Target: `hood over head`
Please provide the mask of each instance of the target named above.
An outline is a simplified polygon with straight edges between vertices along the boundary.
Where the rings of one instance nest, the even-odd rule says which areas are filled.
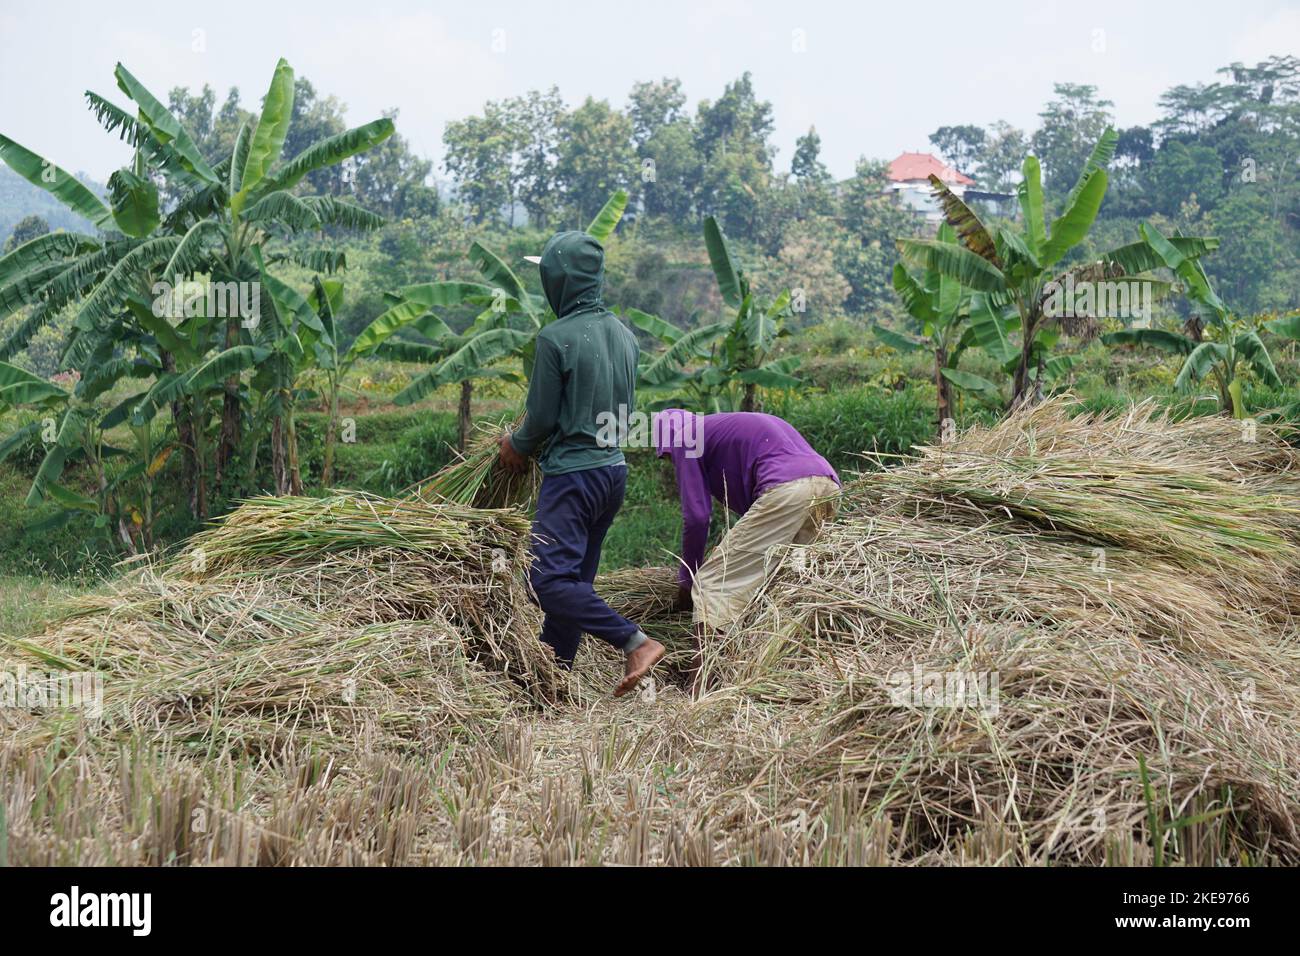
[[[600,243],[586,232],[566,231],[554,235],[545,245],[539,266],[543,290],[552,309],[558,318],[580,309],[603,307],[604,265],[604,250]]]

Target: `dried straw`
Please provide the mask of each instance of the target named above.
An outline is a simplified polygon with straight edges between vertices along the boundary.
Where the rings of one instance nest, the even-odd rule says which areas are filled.
[[[441,491],[392,502],[358,495],[254,501],[155,570],[134,573],[36,636],[0,648],[8,660],[106,671],[106,719],[95,725],[44,712],[0,711],[0,777],[8,803],[10,861],[36,863],[422,864],[1256,863],[1300,863],[1300,646],[1297,619],[1299,457],[1279,433],[1217,419],[1175,423],[1142,406],[1120,416],[1090,416],[1056,400],[849,484],[839,517],[815,544],[794,549],[737,623],[705,652],[710,692],[693,700],[676,685],[688,647],[688,617],[673,610],[675,572],[656,567],[603,574],[596,586],[615,607],[669,643],[674,653],[650,690],[615,703],[607,694],[620,661],[590,640],[571,681],[560,677],[536,638],[539,619],[523,585],[527,520],[520,511],[466,508],[498,496],[486,450],[441,475]],[[984,675],[986,697],[933,697],[933,676]],[[899,675],[922,677],[918,694],[899,696]]]
[[[1294,861],[1300,844],[1300,653],[1295,640],[1297,549],[1295,452],[1271,439],[1243,454],[1237,430],[1147,417],[1077,418],[1059,401],[921,454],[917,462],[850,485],[839,522],[777,575],[708,663],[749,697],[801,711],[787,748],[753,750],[754,765],[792,789],[852,787],[863,808],[893,821],[902,859],[948,859],[974,842],[1003,862],[1099,862],[1120,859],[1152,811],[1169,825],[1160,852],[1190,854],[1206,839],[1215,860],[1269,852]],[[997,678],[995,707],[983,706],[970,689]],[[1147,766],[1161,805],[1148,806],[1138,768]],[[926,697],[940,679],[961,693]],[[1179,452],[1195,457],[1197,466],[1176,464]]]

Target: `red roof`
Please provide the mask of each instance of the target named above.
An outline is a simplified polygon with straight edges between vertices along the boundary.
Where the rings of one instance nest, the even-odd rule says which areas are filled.
[[[938,176],[943,182],[965,185],[975,185],[974,180],[962,174],[929,153],[913,153],[905,152],[890,163],[888,169],[888,177],[895,182],[901,182],[917,180],[927,180],[931,174]]]

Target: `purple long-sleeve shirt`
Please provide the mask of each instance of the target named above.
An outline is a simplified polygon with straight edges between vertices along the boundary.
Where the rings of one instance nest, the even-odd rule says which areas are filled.
[[[704,557],[712,510],[712,499],[716,498],[737,515],[744,515],[763,492],[776,485],[806,477],[827,477],[839,483],[838,475],[825,459],[816,453],[794,427],[774,415],[741,412],[699,415],[679,409],[667,409],[654,417],[653,434],[657,457],[672,456],[683,516],[681,582],[689,583]]]

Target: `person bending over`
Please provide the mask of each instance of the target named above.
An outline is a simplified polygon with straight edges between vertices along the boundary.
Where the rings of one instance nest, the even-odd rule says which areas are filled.
[[[668,409],[655,416],[653,434],[657,456],[671,458],[681,505],[682,529],[678,607],[693,610],[698,669],[704,637],[733,623],[761,585],[773,559],[785,545],[810,543],[837,508],[840,485],[836,472],[792,426],[777,416],[748,412],[699,415],[679,409]],[[740,517],[709,555],[704,557],[714,499]]]

